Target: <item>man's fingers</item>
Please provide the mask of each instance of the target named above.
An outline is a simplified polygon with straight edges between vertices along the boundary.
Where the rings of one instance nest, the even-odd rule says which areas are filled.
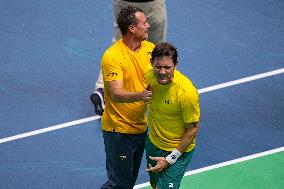
[[[150,172],[148,171],[151,171],[153,167],[152,166],[151,164],[148,164],[148,168],[144,171]]]
[[[149,156],[150,159],[153,160],[157,161],[157,160],[160,158],[156,157]]]

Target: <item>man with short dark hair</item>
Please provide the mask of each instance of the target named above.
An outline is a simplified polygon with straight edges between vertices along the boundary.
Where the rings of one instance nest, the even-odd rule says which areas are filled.
[[[167,14],[165,0],[113,0],[113,4],[114,26],[114,34],[112,40],[113,44],[120,39],[122,35],[118,26],[117,21],[117,16],[120,10],[128,6],[132,6],[140,8],[144,13],[151,27],[148,31],[148,38],[147,40],[155,44],[159,42],[165,41],[167,28]],[[105,105],[104,102],[104,87],[102,73],[101,68],[99,74],[99,75],[95,85],[95,90],[91,94],[90,99],[94,106],[96,114],[101,116],[103,113]]]
[[[102,125],[105,149],[106,157],[106,165],[108,180],[101,188],[104,189],[132,189],[135,184],[140,166],[144,150],[147,124],[146,123],[146,105],[152,96],[152,92],[146,89],[147,85],[144,76],[146,69],[150,64],[151,53],[155,45],[147,41],[149,25],[145,16],[141,9],[134,7],[127,7],[121,10],[117,18],[117,22],[122,34],[122,38],[107,49],[102,58],[101,64],[105,89],[105,110],[102,116]]]
[[[189,79],[178,71],[176,69],[178,62],[178,54],[176,48],[172,45],[168,43],[158,43],[152,51],[152,57],[151,61],[153,69],[147,72],[145,77],[153,94],[149,107],[148,117],[149,133],[146,142],[146,154],[148,169],[145,170],[149,172],[151,186],[155,189],[178,189],[186,168],[191,160],[195,145],[195,139],[197,135],[200,116],[199,99],[198,91],[197,90]]]

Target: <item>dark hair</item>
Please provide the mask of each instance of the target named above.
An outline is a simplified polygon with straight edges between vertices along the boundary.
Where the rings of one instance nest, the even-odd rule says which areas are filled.
[[[128,6],[128,7],[121,9],[117,17],[117,23],[122,35],[125,35],[127,33],[129,25],[136,25],[137,23],[136,17],[135,14],[137,12],[144,12],[139,8],[131,6]]]
[[[171,57],[172,60],[175,66],[176,65],[178,64],[178,55],[177,50],[172,44],[165,42],[161,42],[156,45],[152,52],[152,63],[155,59],[160,58],[167,56]]]

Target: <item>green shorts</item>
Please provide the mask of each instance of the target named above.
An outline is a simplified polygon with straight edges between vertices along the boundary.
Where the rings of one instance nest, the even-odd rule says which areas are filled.
[[[149,171],[150,181],[152,183],[160,189],[178,189],[180,186],[181,181],[185,173],[185,171],[191,160],[194,150],[193,150],[189,152],[184,152],[180,158],[176,161],[176,163],[168,167],[168,168],[161,172],[156,173],[150,172]],[[147,165],[150,164],[155,167],[156,163],[157,162],[150,159],[149,160],[149,156],[156,157],[164,157],[170,153],[172,152],[165,151],[158,148],[150,141],[149,137],[147,137],[145,146],[146,152]]]

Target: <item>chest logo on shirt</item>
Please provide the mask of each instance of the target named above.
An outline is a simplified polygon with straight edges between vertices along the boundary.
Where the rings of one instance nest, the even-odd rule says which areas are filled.
[[[165,100],[165,103],[168,104],[169,104],[169,100]]]

